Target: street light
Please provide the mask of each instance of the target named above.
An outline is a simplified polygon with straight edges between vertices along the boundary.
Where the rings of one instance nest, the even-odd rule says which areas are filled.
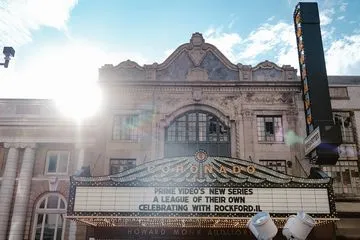
[[[3,53],[5,56],[5,61],[4,63],[0,63],[0,65],[3,65],[5,69],[6,68],[7,68],[11,57],[14,57],[15,53],[15,50],[11,47],[4,47],[3,49]]]

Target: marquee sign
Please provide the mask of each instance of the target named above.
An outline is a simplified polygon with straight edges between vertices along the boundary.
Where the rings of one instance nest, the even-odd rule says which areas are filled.
[[[326,189],[309,188],[307,189],[289,188],[285,189],[251,188],[227,188],[215,187],[213,188],[205,187],[100,187],[78,187],[76,191],[76,197],[74,205],[74,211],[110,212],[129,213],[139,213],[143,215],[152,214],[167,215],[175,213],[180,216],[186,216],[190,214],[203,214],[203,213],[222,216],[231,213],[231,214],[240,216],[244,213],[255,213],[261,211],[265,211],[275,213],[293,213],[295,209],[300,209],[310,214],[330,214],[328,194]]]
[[[270,212],[279,225],[291,214],[303,210],[315,217],[329,221],[335,218],[335,203],[330,179],[307,179],[294,177],[277,172],[255,163],[244,160],[222,157],[210,157],[205,152],[194,156],[163,159],[145,163],[134,168],[114,175],[98,177],[72,177],[68,209],[68,217],[95,226],[128,226],[137,227],[138,225],[155,226],[160,223],[164,226],[176,226],[180,225],[191,226],[198,224],[228,227],[245,226],[247,220],[257,212],[262,211]]]
[[[306,123],[307,137],[303,143],[311,148],[306,147],[306,155],[310,158],[313,163],[325,165],[336,164],[339,157],[337,148],[341,143],[341,134],[339,126],[334,125],[332,114],[332,110],[329,91],[324,54],[321,36],[319,15],[317,3],[308,3],[300,2],[296,7],[294,13],[294,22],[297,45],[303,96]],[[316,130],[317,134],[311,134]],[[318,141],[314,142],[314,136]]]

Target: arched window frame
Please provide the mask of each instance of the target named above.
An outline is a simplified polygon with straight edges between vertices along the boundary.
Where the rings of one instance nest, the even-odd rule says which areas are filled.
[[[184,113],[176,117],[165,129],[165,141],[169,143],[201,142],[206,143],[230,143],[230,127],[220,120],[217,116],[210,112],[202,110],[192,110]],[[209,117],[215,118],[215,129],[216,135],[210,133],[211,121]],[[227,135],[221,136],[221,131],[226,131]],[[200,116],[200,114],[206,114],[206,119]],[[195,130],[195,136],[193,131],[190,130],[192,126]],[[191,115],[196,114],[196,119],[194,119]],[[184,131],[180,135],[179,131],[183,129]],[[201,129],[205,129],[205,137],[203,133],[204,133]],[[195,125],[191,126],[189,125],[195,123]],[[168,139],[171,137],[174,139]]]
[[[45,225],[45,221],[46,217],[50,214],[52,215],[56,214],[56,219],[53,239],[64,239],[65,231],[66,221],[65,217],[67,208],[67,202],[65,198],[59,193],[47,193],[38,200],[35,206],[32,231],[32,235],[31,239],[38,239],[43,240],[44,234]],[[48,204],[51,197],[58,197],[56,208],[48,208]],[[36,238],[37,228],[38,224],[38,220],[40,215],[42,215],[42,220],[40,234],[40,238]],[[61,235],[59,238],[57,229],[59,228],[59,220],[62,219],[62,224]]]

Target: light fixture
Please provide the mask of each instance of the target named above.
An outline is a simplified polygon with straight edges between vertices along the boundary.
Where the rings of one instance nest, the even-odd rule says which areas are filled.
[[[289,240],[305,240],[307,236],[308,236],[315,224],[315,220],[310,216],[304,212],[300,210],[295,217],[295,215],[290,216],[282,231],[283,235]]]
[[[270,240],[274,237],[276,236],[278,230],[275,224],[268,213],[266,212],[259,212],[254,216],[250,219],[246,225],[257,239],[260,240]]]

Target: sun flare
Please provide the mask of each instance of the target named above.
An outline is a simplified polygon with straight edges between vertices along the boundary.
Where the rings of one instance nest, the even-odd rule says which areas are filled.
[[[80,121],[86,118],[93,116],[98,111],[101,104],[101,92],[98,86],[94,84],[90,85],[86,85],[78,88],[67,89],[63,89],[64,91],[60,90],[60,92],[64,92],[67,94],[60,94],[54,97],[55,102],[58,109],[64,116]]]

